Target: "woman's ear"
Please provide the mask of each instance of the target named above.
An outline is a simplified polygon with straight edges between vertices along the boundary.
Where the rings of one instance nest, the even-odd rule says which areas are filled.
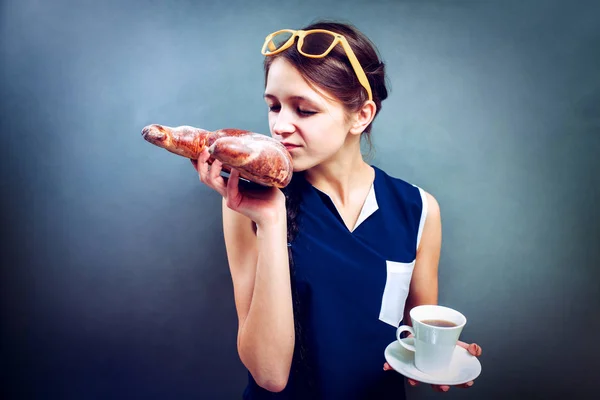
[[[358,135],[362,134],[369,124],[371,123],[375,116],[377,108],[374,102],[370,100],[365,102],[361,108],[354,115],[353,122],[350,129],[350,133],[353,134]]]

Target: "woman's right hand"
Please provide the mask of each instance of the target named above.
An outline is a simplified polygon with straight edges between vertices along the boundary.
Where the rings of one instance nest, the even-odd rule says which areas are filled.
[[[200,181],[215,190],[224,197],[229,208],[246,216],[260,226],[265,223],[276,221],[285,215],[285,196],[279,188],[273,187],[258,190],[239,192],[239,172],[235,169],[231,169],[230,176],[227,181],[220,175],[222,168],[222,164],[219,160],[215,160],[210,166],[207,162],[211,155],[206,148],[201,154],[197,160],[191,160],[191,161],[198,173]]]

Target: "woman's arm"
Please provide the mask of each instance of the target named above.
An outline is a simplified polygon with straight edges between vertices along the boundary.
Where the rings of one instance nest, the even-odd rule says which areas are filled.
[[[426,193],[428,211],[416,257],[415,265],[410,285],[409,294],[406,303],[404,314],[404,324],[412,325],[409,314],[410,310],[418,305],[429,304],[437,304],[438,300],[438,265],[440,256],[442,235],[440,210],[439,205],[435,198],[431,194]]]
[[[223,228],[228,260],[233,283],[236,308],[239,320],[237,345],[240,358],[259,386],[277,393],[285,388],[289,375],[295,341],[287,243],[286,213],[284,209],[262,225],[258,225],[255,233],[252,220],[228,207],[225,198],[223,204]]]

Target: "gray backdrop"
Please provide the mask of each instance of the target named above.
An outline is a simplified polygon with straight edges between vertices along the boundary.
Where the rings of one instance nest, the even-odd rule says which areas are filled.
[[[248,376],[236,353],[237,320],[223,242],[219,196],[201,185],[189,161],[144,142],[139,132],[145,124],[190,125],[206,128],[238,127],[268,134],[260,48],[265,35],[279,28],[299,28],[321,16],[353,22],[376,42],[388,68],[391,94],[374,126],[375,156],[370,162],[433,193],[441,205],[444,237],[440,267],[440,302],[463,311],[469,319],[462,338],[483,345],[482,374],[471,389],[438,394],[426,386],[407,389],[409,399],[582,398],[595,392],[599,362],[599,333],[600,189],[600,3],[589,1],[323,1],[281,2],[103,1],[3,0],[0,12],[2,167],[2,388],[5,399],[99,399],[120,398],[195,399],[240,398]]]

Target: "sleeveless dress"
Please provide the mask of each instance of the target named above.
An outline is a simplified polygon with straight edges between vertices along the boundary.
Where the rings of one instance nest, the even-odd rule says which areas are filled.
[[[347,228],[330,197],[302,178],[298,183],[302,198],[298,216],[299,232],[291,244],[293,261],[292,276],[292,291],[295,302],[296,342],[288,384],[282,392],[274,393],[261,388],[248,372],[249,382],[243,394],[243,399],[305,399],[316,400],[405,398],[404,377],[395,371],[383,371],[385,348],[396,339],[395,332],[402,320],[418,246],[427,212],[425,193],[421,188],[389,175],[374,165],[375,178],[353,231]]]

